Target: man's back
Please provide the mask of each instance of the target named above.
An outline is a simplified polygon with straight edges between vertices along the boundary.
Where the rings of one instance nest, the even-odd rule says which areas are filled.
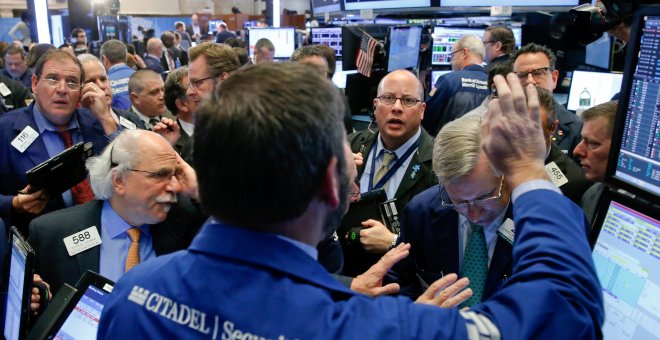
[[[107,75],[111,85],[113,98],[112,101],[112,106],[120,109],[127,110],[129,109],[131,105],[128,90],[128,83],[130,76],[136,71],[123,63],[112,66],[108,71]]]

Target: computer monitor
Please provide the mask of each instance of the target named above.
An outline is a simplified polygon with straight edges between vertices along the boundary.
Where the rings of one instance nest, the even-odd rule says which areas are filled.
[[[480,37],[483,35],[483,29],[452,27],[443,27],[439,26],[434,27],[433,36],[432,54],[431,65],[450,65],[451,59],[451,53],[453,44],[457,41],[464,35],[472,34]]]
[[[430,87],[434,87],[438,80],[440,76],[441,76],[450,72],[452,71],[450,70],[432,70],[431,72]]]
[[[660,95],[660,70],[658,66],[660,59],[660,6],[639,7],[635,13],[631,26],[631,38],[628,42],[622,87],[611,144],[606,177],[606,182],[657,203],[660,195],[660,107],[657,102]]]
[[[342,68],[342,62],[343,61],[339,60],[336,63],[336,70],[334,75],[333,76],[332,81],[337,87],[341,89],[345,89],[346,87],[346,80],[348,75],[357,73],[358,71],[357,70],[345,71]]]
[[[343,10],[343,2],[340,0],[311,0],[311,6],[314,14],[329,12],[338,12]]]
[[[400,8],[431,7],[431,0],[372,0],[368,1],[360,0],[343,0],[344,4],[345,10],[350,11],[350,10],[373,9]]]
[[[286,27],[274,28],[270,27],[266,28],[253,28],[248,29],[249,52],[251,59],[254,55],[254,46],[259,39],[266,38],[272,42],[275,48],[274,59],[288,60],[295,50],[295,28],[291,27]]]
[[[532,0],[523,2],[512,0],[440,0],[440,7],[479,7],[502,6],[522,6],[526,7],[543,6],[577,6],[580,0]]]
[[[592,236],[593,251],[592,255],[596,271],[601,284],[604,304],[605,320],[602,329],[603,339],[657,339],[660,322],[660,222],[657,218],[660,214],[658,208],[640,204],[640,202],[614,192],[605,192],[599,206],[599,215],[596,219]]]
[[[209,35],[213,35],[217,32],[217,28],[222,21],[223,23],[223,20],[209,20],[208,25],[208,29],[209,29],[208,33]]]
[[[32,262],[34,255],[34,251],[15,227],[10,227],[10,238],[11,250],[9,276],[5,319],[4,338],[8,340],[13,340],[22,339],[27,335],[30,299],[32,284]]]
[[[610,70],[610,63],[612,55],[611,51],[612,49],[612,43],[611,38],[609,34],[605,32],[602,37],[586,46],[585,57],[585,64],[595,66],[606,70]]]
[[[310,32],[312,44],[321,44],[326,45],[334,49],[337,60],[340,60],[342,57],[342,27],[313,27]]]
[[[517,26],[510,27],[513,33],[515,41],[515,45],[517,49],[521,48],[522,44],[522,27],[518,26]],[[478,36],[483,37],[483,33]]]
[[[388,25],[368,24],[362,24],[358,25],[346,25],[342,26],[342,49],[343,71],[356,70],[356,61],[362,38],[363,31],[379,41],[384,41],[388,32]],[[380,67],[381,60],[375,56],[372,68]],[[379,49],[377,46],[375,54],[378,54]]]
[[[390,26],[386,43],[387,49],[387,71],[390,72],[399,69],[412,69],[418,66],[422,28],[421,26]]]
[[[572,74],[571,86],[570,88],[567,108],[574,111],[578,110],[582,110],[611,100],[614,95],[620,92],[623,74],[619,73],[612,73],[596,72],[576,70]]]

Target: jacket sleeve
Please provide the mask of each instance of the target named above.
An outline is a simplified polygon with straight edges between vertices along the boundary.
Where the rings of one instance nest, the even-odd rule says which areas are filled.
[[[564,196],[549,190],[536,190],[522,194],[513,206],[516,227],[513,254],[513,274],[498,292],[485,302],[472,308],[476,313],[484,315],[490,319],[500,331],[503,339],[562,338],[587,339],[601,337],[600,330],[604,318],[601,288],[593,264],[590,247],[584,232],[584,218],[579,207]],[[545,205],[541,202],[554,202]]]

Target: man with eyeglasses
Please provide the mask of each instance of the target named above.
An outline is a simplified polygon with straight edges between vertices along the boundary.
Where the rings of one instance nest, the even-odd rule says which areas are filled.
[[[513,70],[518,76],[523,86],[533,84],[544,88],[552,93],[556,87],[559,73],[555,68],[556,60],[556,56],[551,50],[544,46],[531,43],[522,47],[513,57]],[[581,138],[580,134],[583,124],[580,118],[575,114],[570,112],[562,105],[555,100],[556,115],[559,121],[559,125],[554,134],[552,141],[566,154],[570,157],[573,157],[573,151],[579,142]]]
[[[500,63],[508,62],[512,53],[514,52],[515,46],[515,38],[513,32],[510,28],[503,26],[492,26],[485,29],[482,40],[485,48],[485,54],[484,59],[487,63],[487,70],[490,70],[494,66]]]
[[[36,100],[29,106],[6,114],[0,118],[0,190],[0,216],[10,220],[12,225],[19,226],[25,233],[29,221],[37,215],[89,201],[93,198],[88,182],[84,181],[60,195],[50,195],[43,190],[33,192],[27,184],[25,172],[79,142],[93,142],[93,153],[98,155],[113,137],[119,126],[111,117],[105,92],[92,82],[83,85],[84,73],[81,64],[74,56],[59,50],[50,50],[40,58],[35,67],[35,73],[32,79],[32,89]]]
[[[52,293],[56,293],[65,282],[73,286],[86,270],[91,270],[115,281],[134,266],[158,256],[186,248],[189,244],[202,221],[187,198],[197,199],[197,180],[191,167],[180,158],[166,140],[153,132],[141,130],[128,130],[123,132],[98,156],[88,160],[87,165],[90,175],[90,182],[97,199],[89,203],[51,213],[34,219],[30,225],[29,241],[35,251],[35,270],[50,287]],[[91,243],[91,248],[81,252],[73,252],[67,242],[74,235],[80,243]]]
[[[233,50],[230,46],[223,44],[207,43],[203,43],[189,49],[188,53],[190,62],[188,72],[187,95],[197,107],[203,100],[211,96],[216,84],[228,78],[231,73],[237,70],[240,66],[238,58]]]
[[[178,154],[189,163],[192,159],[192,146],[191,139],[193,135],[195,126],[195,115],[197,110],[197,106],[193,100],[187,95],[188,71],[188,67],[183,66],[169,73],[165,83],[164,91],[165,95],[165,104],[169,111],[176,116],[176,123],[179,132],[173,145]]]
[[[482,64],[485,52],[484,45],[480,39],[473,35],[465,35],[452,46],[451,58],[452,72],[440,76],[429,95],[431,96],[426,102],[426,110],[422,125],[431,135],[435,136],[445,124],[467,113],[480,105],[489,94],[489,90],[487,86],[487,80],[488,74]]]
[[[356,157],[364,160],[358,167],[358,177],[360,185],[360,192],[364,193],[379,189],[384,189],[388,199],[396,199],[397,211],[402,211],[413,196],[436,183],[431,169],[433,139],[420,125],[424,115],[423,86],[411,72],[404,70],[397,70],[386,75],[379,84],[377,92],[379,96],[373,100],[374,110],[373,116],[378,128],[375,132],[370,128],[349,135],[349,142]],[[352,276],[360,274],[366,270],[379,259],[381,255],[396,244],[398,235],[394,234],[373,219],[363,222],[364,229],[360,231],[360,242],[367,253],[362,250],[353,248],[345,248],[345,274]],[[338,235],[342,238],[346,235]]]
[[[513,226],[509,190],[503,177],[495,174],[487,157],[481,148],[481,132],[482,118],[476,114],[460,118],[447,124],[440,132],[435,141],[433,153],[433,169],[441,184],[428,189],[413,198],[401,216],[401,242],[411,243],[411,254],[390,272],[391,279],[401,285],[400,294],[416,299],[428,285],[445,275],[455,273],[470,280],[473,296],[463,305],[469,307],[493,295],[511,274],[512,261],[511,256],[513,238],[509,231]]]

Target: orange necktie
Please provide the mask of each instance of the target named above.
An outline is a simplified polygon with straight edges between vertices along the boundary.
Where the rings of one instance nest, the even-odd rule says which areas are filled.
[[[127,232],[132,241],[127,255],[125,266],[125,272],[127,272],[135,266],[140,263],[139,246],[139,241],[141,233],[138,228],[129,228]]]

